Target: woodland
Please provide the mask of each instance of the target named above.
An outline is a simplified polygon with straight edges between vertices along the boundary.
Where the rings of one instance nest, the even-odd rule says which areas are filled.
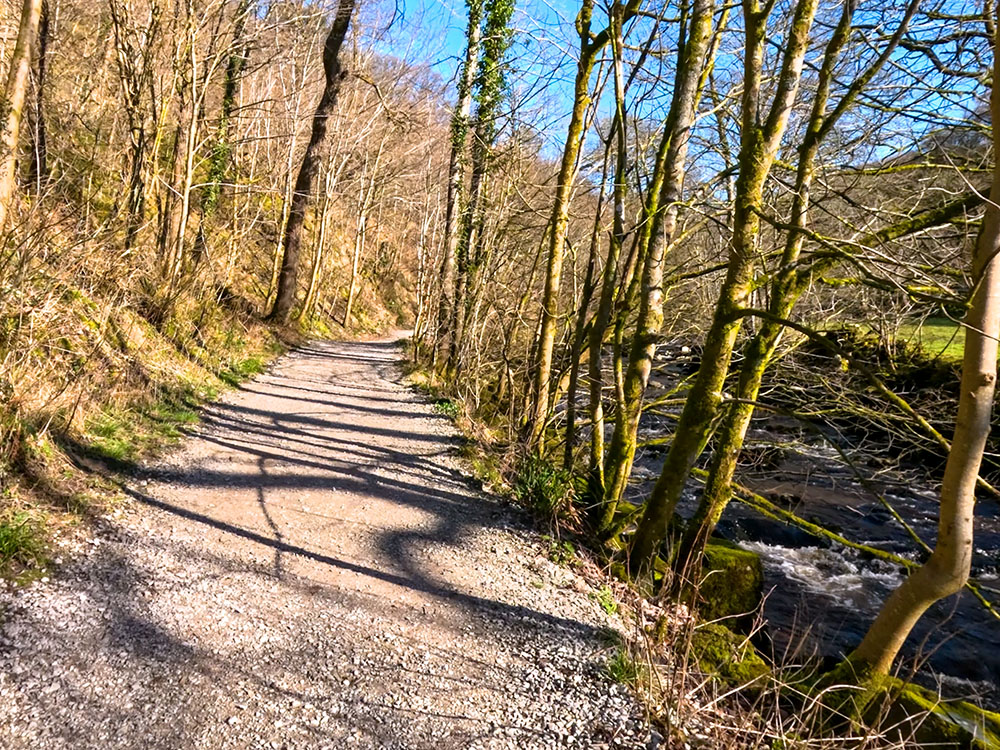
[[[997,8],[974,0],[585,0],[555,4],[560,20],[540,34],[535,9],[503,0],[453,2],[447,61],[422,55],[420,7],[282,0],[25,0],[4,4],[0,70],[7,70],[0,124],[0,551],[7,578],[26,581],[44,558],[49,529],[88,518],[88,487],[63,460],[125,464],[164,442],[217,390],[260,371],[272,355],[307,338],[350,338],[406,328],[410,376],[468,436],[467,455],[483,483],[529,507],[560,549],[582,550],[633,597],[662,614],[637,630],[629,681],[666,725],[679,719],[662,674],[706,672],[729,710],[759,715],[761,724],[801,713],[781,747],[906,745],[1000,747],[1000,668],[987,646],[1000,632],[1000,433],[993,410],[1000,329],[1000,212],[989,196],[1000,193],[995,151]],[[851,608],[856,630],[838,639],[773,602],[792,584]],[[787,571],[791,553],[806,548],[850,567],[851,583],[819,568],[808,582]],[[844,605],[844,589],[878,579],[867,608]],[[708,623],[698,638],[674,624],[681,609]]]

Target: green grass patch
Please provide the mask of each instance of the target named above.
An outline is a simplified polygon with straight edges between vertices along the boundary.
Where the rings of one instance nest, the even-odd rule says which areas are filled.
[[[956,362],[961,360],[964,352],[964,332],[961,325],[947,318],[929,318],[921,322],[910,324],[905,324],[899,327],[897,337],[920,348],[928,356]]]
[[[38,514],[21,510],[8,510],[0,513],[0,573],[8,575],[20,568],[38,568],[45,562],[47,549],[47,538],[44,521]]]
[[[548,557],[550,561],[559,565],[566,566],[574,566],[578,561],[575,547],[571,541],[555,539],[546,535],[541,539],[548,544]]]
[[[266,367],[266,362],[262,359],[258,357],[249,357],[232,364],[218,373],[218,378],[231,387],[235,387],[244,381],[263,372]]]
[[[607,585],[603,585],[602,587],[590,595],[608,615],[614,615],[618,610],[618,604],[611,590]]]
[[[91,419],[85,426],[83,438],[88,450],[97,457],[114,462],[132,462],[145,455],[152,455],[184,436],[184,428],[199,421],[198,409],[200,405],[217,397],[219,389],[209,383],[195,385],[183,382],[164,390],[160,398],[144,405],[134,405],[128,408],[107,408]],[[262,356],[252,356],[241,360],[216,374],[220,381],[232,387],[265,370],[268,361]]]
[[[146,454],[151,454],[185,435],[184,426],[196,423],[198,419],[197,407],[200,401],[198,394],[191,390],[183,390],[135,410],[107,409],[100,413],[86,425],[84,439],[88,450],[97,457],[116,462],[131,462]]]
[[[127,416],[119,412],[105,411],[100,414],[85,427],[88,448],[101,457],[117,461],[127,461],[134,457],[137,449],[136,431],[130,427]]]
[[[433,405],[434,411],[452,420],[456,420],[459,416],[460,410],[457,404],[449,398],[438,398]]]
[[[614,681],[622,684],[633,685],[637,682],[640,674],[640,667],[624,643],[619,643],[612,652],[605,666],[606,673]]]
[[[572,506],[575,494],[572,476],[569,472],[543,459],[531,456],[521,462],[513,486],[513,492],[517,500],[550,521],[572,514]]]

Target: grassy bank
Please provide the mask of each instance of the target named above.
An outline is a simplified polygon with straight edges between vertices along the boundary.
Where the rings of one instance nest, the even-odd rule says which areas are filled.
[[[198,407],[260,371],[294,340],[261,323],[252,313],[213,302],[178,304],[170,316],[156,327],[132,307],[106,302],[68,288],[52,304],[18,320],[8,320],[0,350],[5,366],[0,384],[0,512],[0,574],[14,586],[45,574],[50,560],[93,520],[114,512],[118,496],[111,485],[90,469],[122,470],[159,453],[183,436],[186,428],[198,420]]]

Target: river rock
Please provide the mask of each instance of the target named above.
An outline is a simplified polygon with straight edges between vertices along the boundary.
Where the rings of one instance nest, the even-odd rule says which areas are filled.
[[[706,546],[699,592],[701,603],[699,609],[702,618],[707,621],[729,618],[726,624],[739,630],[750,627],[763,598],[763,568],[759,555],[725,540],[715,539]]]

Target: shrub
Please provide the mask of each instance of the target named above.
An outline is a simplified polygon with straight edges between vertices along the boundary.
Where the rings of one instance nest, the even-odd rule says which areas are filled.
[[[15,566],[26,567],[40,565],[44,560],[46,549],[44,524],[38,516],[26,511],[7,510],[0,515],[0,572],[8,575]]]
[[[570,520],[576,518],[573,504],[575,493],[571,474],[564,469],[558,468],[543,459],[532,456],[522,461],[518,468],[513,487],[514,496],[518,501],[549,521]]]

